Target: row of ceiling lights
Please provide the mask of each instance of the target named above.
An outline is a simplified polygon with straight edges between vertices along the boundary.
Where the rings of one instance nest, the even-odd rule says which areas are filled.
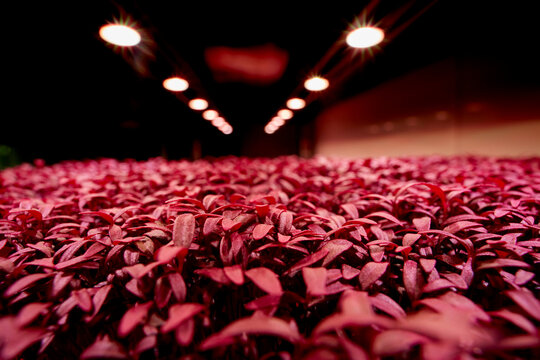
[[[100,30],[100,36],[106,41],[115,45],[125,47],[135,46],[140,43],[141,37],[137,30],[129,26],[118,24],[110,24],[103,26]],[[362,49],[368,48],[379,44],[384,38],[384,33],[380,28],[369,26],[363,26],[349,32],[346,38],[346,42],[350,47]],[[264,131],[268,134],[272,134],[294,116],[293,111],[303,109],[306,105],[306,101],[298,97],[292,97],[286,101],[286,108],[280,109],[274,117],[264,126]],[[202,117],[206,120],[211,121],[213,125],[225,134],[230,134],[233,130],[232,126],[215,110],[208,108],[208,103],[205,99],[199,98],[194,98],[188,102],[188,106],[193,110],[198,111],[202,111]],[[314,92],[322,91],[328,88],[330,84],[328,80],[321,76],[313,76],[304,81],[303,85],[306,90]],[[187,80],[179,77],[172,77],[163,81],[164,88],[173,92],[183,92],[189,88],[189,84]]]
[[[198,111],[202,111],[202,118],[209,121],[216,127],[225,134],[231,134],[233,130],[232,126],[214,109],[208,109],[209,104],[207,100],[200,98],[195,98],[188,101],[188,106],[193,110]],[[183,92],[189,88],[189,84],[187,80],[179,77],[172,77],[163,81],[164,88],[173,92]]]
[[[109,24],[101,27],[99,33],[102,39],[114,45],[124,47],[129,47],[138,45],[141,41],[141,37],[138,31],[130,26],[119,24]],[[202,117],[210,122],[223,133],[227,135],[233,133],[233,128],[215,109],[208,109],[209,105],[207,100],[200,98],[195,98],[188,101],[188,106],[193,110],[202,112]],[[186,91],[189,87],[189,83],[187,80],[177,76],[166,78],[163,82],[163,87],[172,92],[181,92]]]
[[[349,32],[346,38],[346,43],[351,47],[361,49],[369,48],[378,44],[384,39],[384,32],[380,28],[369,26],[363,26]],[[302,98],[294,98],[288,99],[286,105],[288,109],[280,109],[277,113],[265,126],[264,131],[268,134],[272,134],[293,117],[293,112],[290,110],[299,110],[305,107],[306,101]],[[329,80],[321,76],[313,76],[305,80],[304,84],[304,88],[309,91],[316,92],[326,90],[330,84]]]

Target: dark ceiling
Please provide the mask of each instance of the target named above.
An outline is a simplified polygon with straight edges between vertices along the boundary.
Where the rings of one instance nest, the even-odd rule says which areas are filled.
[[[11,63],[4,71],[10,79],[0,144],[9,145],[23,162],[42,157],[48,162],[70,159],[108,157],[141,159],[162,155],[172,158],[221,155],[271,156],[298,152],[299,139],[307,134],[318,111],[342,99],[352,96],[394,77],[442,59],[467,53],[498,56],[517,65],[516,57],[529,43],[530,32],[534,28],[530,11],[490,1],[333,1],[329,2],[279,1],[224,2],[142,1],[72,1],[62,5],[49,2],[31,5],[19,4],[17,9],[3,12],[6,22],[4,55]],[[204,50],[215,45],[240,48],[271,44],[288,52],[289,60],[283,76],[275,83],[263,86],[236,82],[217,82],[204,59]],[[343,66],[342,82],[332,86],[272,136],[262,133],[264,125],[292,94],[304,95],[299,86],[333,45],[337,52],[320,72],[331,72],[334,66]],[[161,80],[176,72],[184,73],[193,85],[191,92],[206,96],[235,129],[232,135],[223,135],[173,94],[163,89]],[[145,48],[136,53],[116,50],[102,41],[97,34],[101,25],[127,16],[139,26],[150,40]],[[383,45],[371,52],[354,52],[340,43],[346,30],[366,9],[370,9],[366,19],[392,31]],[[517,33],[528,35],[513,43],[512,35]],[[512,30],[517,23],[523,26],[518,30]]]

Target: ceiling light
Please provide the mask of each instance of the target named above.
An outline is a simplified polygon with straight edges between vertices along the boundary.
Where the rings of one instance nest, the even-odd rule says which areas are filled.
[[[285,120],[278,116],[277,116],[273,118],[272,119],[270,123],[271,124],[273,124],[279,127],[283,125],[285,122]]]
[[[305,102],[303,99],[297,98],[292,98],[287,101],[287,106],[288,108],[293,110],[297,110],[301,109],[305,107]]]
[[[227,123],[223,117],[218,117],[213,120],[212,121],[212,125],[219,128],[220,127]]]
[[[141,41],[141,37],[138,31],[128,26],[117,24],[109,24],[101,27],[99,32],[100,37],[104,40],[115,45],[128,47],[137,45]]]
[[[185,91],[189,86],[189,84],[185,79],[178,77],[172,77],[163,81],[163,84],[164,88],[170,91],[177,92]]]
[[[226,125],[221,127],[220,129],[222,132],[223,133],[227,135],[232,133],[233,131],[233,129],[231,125],[230,124],[226,124]]]
[[[310,91],[320,91],[324,90],[328,88],[329,84],[328,80],[324,78],[316,76],[315,76],[306,80],[304,84],[305,88]]]
[[[347,35],[346,40],[347,44],[352,47],[357,48],[366,48],[374,46],[380,43],[384,38],[384,31],[376,27],[361,27],[352,31]]]
[[[212,120],[216,119],[219,115],[217,111],[213,110],[207,110],[203,112],[202,117],[206,120],[212,121]]]
[[[204,110],[208,107],[208,103],[206,100],[199,98],[195,98],[197,99],[192,99],[188,104],[189,107],[194,110]]]
[[[265,126],[264,130],[267,134],[271,134],[275,132],[278,128],[279,127],[271,123],[270,123]]]
[[[284,120],[288,120],[292,118],[293,116],[293,112],[290,110],[286,109],[282,109],[278,111],[277,115]]]

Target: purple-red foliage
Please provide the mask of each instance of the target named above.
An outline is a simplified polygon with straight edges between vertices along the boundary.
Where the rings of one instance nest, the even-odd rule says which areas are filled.
[[[499,159],[470,157],[380,158],[361,160],[283,157],[274,159],[227,158],[195,162],[154,159],[145,162],[106,160],[62,163],[37,167],[26,164],[0,172],[0,359],[35,358],[93,359],[97,358],[332,359],[400,358],[405,359],[540,358],[540,303],[539,298],[540,226],[540,159]]]

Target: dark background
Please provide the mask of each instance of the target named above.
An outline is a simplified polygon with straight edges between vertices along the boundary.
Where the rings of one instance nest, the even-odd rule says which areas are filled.
[[[49,164],[63,160],[107,157],[145,159],[161,155],[172,159],[230,155],[245,156],[272,156],[300,153],[301,144],[310,144],[315,136],[313,125],[318,113],[325,108],[394,78],[446,58],[496,62],[502,70],[498,75],[509,83],[518,83],[523,87],[539,87],[538,57],[539,35],[533,1],[398,1],[279,2],[220,2],[200,1],[189,4],[184,1],[91,1],[18,3],[15,7],[3,5],[4,61],[4,88],[0,150],[2,166],[42,158]],[[260,87],[239,82],[217,83],[204,60],[204,50],[211,46],[249,47],[270,43],[289,52],[289,61],[283,77],[274,84]],[[348,60],[344,81],[329,88],[273,135],[264,134],[263,127],[291,94],[306,95],[299,89],[303,81],[333,45],[340,48],[322,72],[329,72],[344,59]],[[234,128],[233,134],[225,136],[160,85],[163,79],[178,71],[187,74],[194,89],[206,96]],[[368,18],[386,30],[385,25],[398,32],[372,52],[355,52],[341,43],[346,30],[367,6],[374,5]],[[146,49],[136,53],[116,50],[102,41],[97,34],[101,25],[127,15],[136,22],[151,40]],[[133,60],[138,61],[144,71],[136,71]]]

